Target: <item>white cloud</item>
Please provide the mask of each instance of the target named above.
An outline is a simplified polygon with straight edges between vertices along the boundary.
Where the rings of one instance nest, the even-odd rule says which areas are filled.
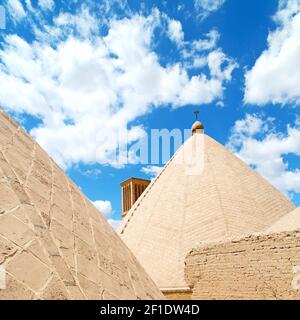
[[[170,39],[176,43],[177,45],[181,45],[184,39],[184,35],[180,21],[170,19],[168,25],[168,32]]]
[[[14,21],[16,22],[23,19],[26,15],[24,8],[20,0],[7,0],[7,7],[10,14]]]
[[[109,224],[114,228],[112,229],[117,229],[120,225],[121,224],[121,220],[112,218],[113,213],[114,213],[111,202],[107,200],[95,200],[97,201],[92,201],[92,202],[97,209],[102,213],[107,220]]]
[[[115,151],[118,146],[123,147],[142,138],[145,133],[141,126],[127,125],[141,116],[151,112],[152,108],[168,104],[175,108],[191,104],[200,104],[222,100],[226,82],[230,80],[232,71],[237,65],[219,49],[213,48],[204,55],[203,65],[209,72],[199,70],[199,73],[190,77],[187,68],[180,62],[162,66],[159,62],[159,56],[153,51],[154,29],[160,27],[161,13],[156,9],[148,16],[135,15],[130,18],[112,19],[108,26],[108,34],[102,38],[98,33],[98,24],[87,8],[83,7],[77,15],[62,13],[54,20],[54,26],[44,26],[43,30],[35,28],[37,39],[30,43],[16,35],[7,35],[0,51],[0,106],[20,114],[24,113],[36,116],[41,120],[41,124],[30,131],[33,136],[63,168],[79,162],[109,164],[117,167],[123,164],[115,160]],[[126,134],[119,139],[119,132]]]
[[[234,128],[234,133],[241,135],[252,136],[262,131],[265,132],[266,130],[265,124],[264,124],[263,120],[256,115],[246,114],[245,118],[241,120],[237,120],[235,123]]]
[[[207,39],[194,40],[192,43],[193,47],[195,51],[210,50],[216,47],[217,41],[218,41],[220,36],[218,32],[215,30],[213,29],[207,33]]]
[[[57,37],[61,37],[61,31],[65,34],[69,33],[74,34],[74,31],[80,35],[85,38],[90,38],[92,34],[97,32],[99,27],[96,18],[91,15],[87,7],[83,6],[80,13],[76,15],[69,13],[62,12],[58,16],[54,18],[55,27],[47,27],[47,31],[49,32],[51,36]]]
[[[217,45],[217,41],[219,40],[220,36],[217,30],[213,29],[207,33],[203,39],[199,39],[188,42],[189,41],[183,43],[181,53],[184,59],[193,61],[189,67],[189,62],[187,63],[187,67],[198,68],[202,68],[208,64],[208,59],[207,52],[213,53],[214,51],[218,52]],[[239,66],[230,59],[230,64],[235,67]]]
[[[208,16],[209,14],[218,10],[222,7],[225,2],[225,0],[194,0],[194,4],[196,9],[199,11],[200,11],[200,15],[204,18]]]
[[[300,128],[299,123],[287,126],[287,133],[278,132],[274,127],[273,119],[261,117],[257,115],[249,115],[248,113],[244,119],[236,121],[228,142],[228,147],[232,149],[240,158],[253,167],[276,187],[284,193],[288,195],[295,193],[300,193],[300,169],[291,169],[285,157],[289,155],[300,156]]]
[[[236,147],[240,147],[246,139],[253,137],[257,135],[264,135],[266,132],[271,131],[270,128],[272,125],[273,118],[268,118],[264,120],[258,115],[246,114],[244,119],[238,120],[235,123],[231,133],[228,144],[229,147],[234,150]]]
[[[51,10],[54,8],[55,4],[53,0],[38,0],[38,5],[44,9]]]
[[[274,18],[278,25],[277,29],[269,33],[268,40],[268,47],[260,56],[256,61],[252,69],[247,72],[245,76],[245,92],[244,99],[246,103],[262,105],[269,103],[277,104],[300,103],[300,44],[299,40],[300,36],[300,0],[293,0],[291,1],[280,1],[279,9]]]
[[[113,211],[112,206],[110,201],[106,200],[97,200],[92,202],[97,209],[107,218],[110,218],[113,213]]]
[[[108,221],[112,227],[112,228],[116,230],[121,224],[122,220],[114,219],[108,219]]]
[[[162,167],[151,165],[153,166],[147,166],[142,168],[141,171],[142,172],[149,176],[152,179],[156,177],[163,168]]]
[[[232,62],[232,60],[227,57],[221,50],[217,50],[210,52],[207,59],[208,61],[208,66],[210,70],[211,76],[217,79],[222,80],[227,80],[227,81],[231,80],[232,75],[232,71],[237,67],[237,64]],[[224,65],[226,65],[225,69]]]
[[[97,168],[87,169],[82,170],[82,169],[79,168],[77,169],[82,175],[87,176],[93,178],[94,178],[100,175],[102,172],[101,170]]]

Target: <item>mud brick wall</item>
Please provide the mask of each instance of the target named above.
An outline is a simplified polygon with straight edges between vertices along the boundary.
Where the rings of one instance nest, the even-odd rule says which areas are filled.
[[[187,256],[185,260],[185,278],[192,290],[192,299],[300,299],[300,289],[296,289],[300,283],[299,279],[300,275],[295,273],[294,266],[300,266],[300,230],[295,231],[262,235],[253,235],[237,240],[225,243],[217,243],[209,245],[204,245],[192,250]],[[292,280],[294,284],[293,289]]]

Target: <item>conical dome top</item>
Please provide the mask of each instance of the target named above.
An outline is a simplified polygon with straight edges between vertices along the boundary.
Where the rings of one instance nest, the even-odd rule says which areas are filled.
[[[290,231],[300,229],[300,207],[297,208],[291,212],[285,215],[277,221],[269,228],[265,232],[272,233],[277,233],[286,231]]]
[[[192,133],[193,136],[196,133],[203,133],[204,127],[202,123],[198,120],[199,111],[194,111],[195,117],[196,115],[196,120],[193,124],[191,129]]]
[[[99,212],[46,153],[5,113],[1,110],[0,115],[0,268],[6,272],[6,288],[2,290],[2,282],[0,290],[0,299],[143,299],[158,299],[164,297],[130,251]]]
[[[128,213],[119,230],[121,237],[129,247],[160,288],[183,288],[187,286],[184,279],[184,259],[190,249],[202,241],[211,241],[221,238],[230,238],[235,236],[264,230],[270,226],[282,216],[293,209],[293,205],[278,191],[263,178],[223,146],[205,134],[196,134],[191,137],[177,152],[156,178],[148,187]],[[193,147],[203,144],[203,150],[202,154],[203,162],[200,172],[190,170],[189,165],[182,161],[183,156],[190,153]]]
[[[204,128],[204,127],[202,123],[198,120],[196,120],[193,124],[191,130],[192,130],[192,134],[195,134],[196,132],[200,132],[205,129]]]

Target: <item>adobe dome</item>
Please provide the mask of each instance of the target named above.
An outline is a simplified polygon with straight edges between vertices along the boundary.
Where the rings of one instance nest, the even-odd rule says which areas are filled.
[[[194,134],[177,151],[174,156],[165,166],[158,176],[150,184],[125,217],[118,231],[121,237],[138,259],[152,278],[160,288],[174,288],[181,289],[187,287],[184,277],[184,260],[189,250],[202,241],[209,242],[217,239],[228,238],[265,230],[281,217],[292,210],[294,206],[282,194],[263,178],[223,146],[205,134]],[[199,143],[203,143],[204,147],[202,151],[204,169],[198,174],[188,174],[189,165],[181,160]],[[200,129],[198,121],[195,126]]]
[[[300,229],[300,207],[297,208],[291,212],[285,215],[273,224],[270,228],[265,231],[269,233],[274,233],[287,231],[291,231],[295,230]]]
[[[4,112],[0,110],[0,233],[0,265],[6,272],[6,290],[0,290],[0,299],[94,299],[163,299],[161,293],[136,259],[102,215],[38,144]]]

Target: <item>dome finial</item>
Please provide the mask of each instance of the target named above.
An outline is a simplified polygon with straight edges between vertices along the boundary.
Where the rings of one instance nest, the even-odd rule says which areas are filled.
[[[191,129],[192,131],[192,136],[195,133],[199,133],[197,132],[203,133],[204,127],[202,123],[198,120],[199,111],[198,110],[194,111],[194,112],[196,119],[196,120],[193,124]]]
[[[198,110],[194,111],[194,113],[197,121],[198,117],[199,111]]]

